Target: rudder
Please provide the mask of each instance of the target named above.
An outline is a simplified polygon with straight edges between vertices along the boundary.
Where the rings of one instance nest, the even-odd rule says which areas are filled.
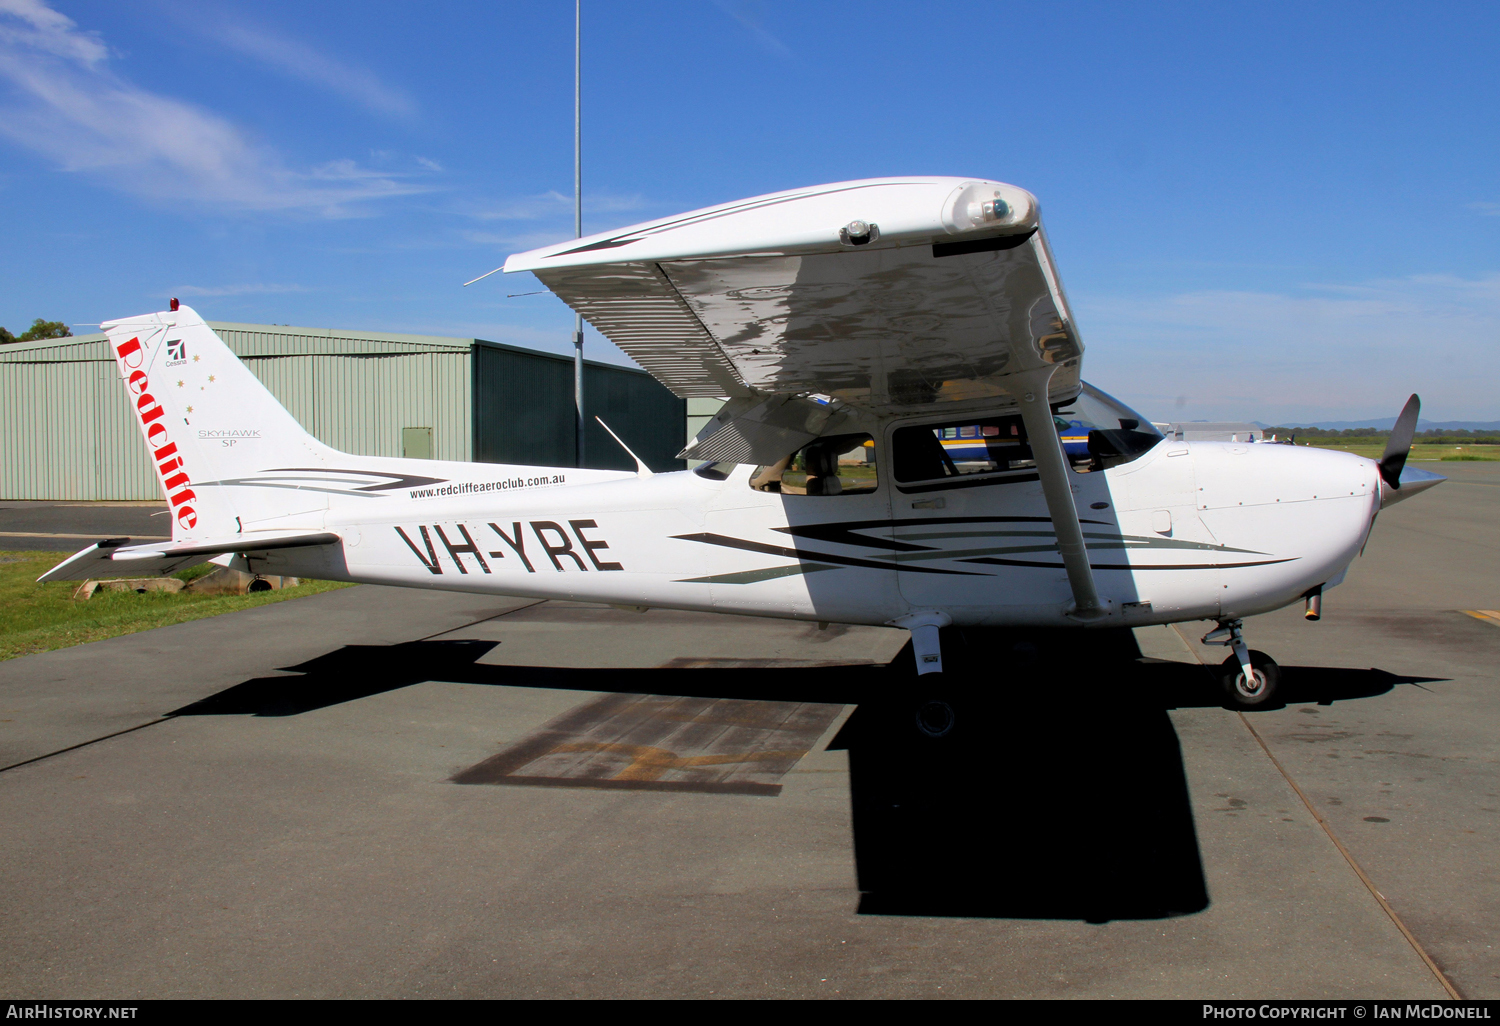
[[[189,306],[102,324],[172,516],[174,541],[236,532],[242,523],[264,519],[272,510],[241,508],[246,498],[232,499],[226,484],[260,469],[269,451],[293,465],[300,459],[322,463],[331,451],[311,437]]]

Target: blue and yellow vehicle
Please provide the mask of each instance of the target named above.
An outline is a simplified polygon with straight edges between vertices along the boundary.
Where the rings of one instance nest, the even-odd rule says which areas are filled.
[[[992,447],[1007,444],[1003,437],[1007,425],[1016,445],[1022,444],[1018,417],[1011,425],[991,423],[938,428],[943,449],[955,463],[990,460]],[[1089,456],[1088,443],[1089,425],[1082,421],[1053,417],[1066,454],[1072,459],[1085,459]]]

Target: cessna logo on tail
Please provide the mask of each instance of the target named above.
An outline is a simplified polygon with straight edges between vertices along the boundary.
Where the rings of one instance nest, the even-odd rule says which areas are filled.
[[[168,355],[168,366],[172,366],[178,363],[185,362],[186,356],[185,339],[168,339],[166,343]]]
[[[446,529],[441,525],[418,525],[421,548],[402,527],[395,527],[396,532],[432,575],[444,574],[437,545],[445,549],[461,575],[470,573],[463,557],[468,557],[483,574],[493,573],[485,557],[495,560],[508,558],[506,550],[530,573],[537,573],[536,561],[548,560],[556,571],[588,571],[587,559],[594,571],[624,571],[623,565],[616,562],[602,561],[596,553],[610,547],[606,541],[588,538],[583,531],[599,529],[595,520],[567,520],[572,536],[556,521],[513,522],[509,525],[490,523],[472,533],[465,523],[457,523]],[[529,526],[535,544],[528,553],[525,526]],[[489,550],[480,544],[488,539],[491,544],[503,543],[505,547]],[[580,545],[575,549],[574,536]]]
[[[162,421],[164,410],[151,393],[148,377],[141,367],[144,361],[144,354],[138,337],[134,337],[116,347],[116,354],[129,391],[135,398],[136,412],[178,525],[187,530],[197,526],[197,513],[193,504],[197,499],[181,455]]]

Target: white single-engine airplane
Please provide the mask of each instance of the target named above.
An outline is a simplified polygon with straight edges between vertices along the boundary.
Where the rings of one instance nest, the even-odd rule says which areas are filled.
[[[757,197],[515,255],[503,269],[530,272],[679,397],[727,397],[729,402],[681,456],[706,462],[695,470],[661,474],[349,456],[311,437],[189,307],[103,324],[173,516],[170,544],[103,540],[54,567],[41,581],[171,573],[206,560],[255,573],[909,629],[918,676],[942,671],[944,626],[1127,627],[1207,619],[1219,624],[1206,638],[1231,646],[1223,677],[1229,702],[1245,708],[1267,703],[1277,690],[1277,664],[1244,644],[1241,619],[1304,599],[1316,619],[1322,591],[1340,583],[1382,508],[1445,479],[1405,466],[1419,405],[1410,398],[1381,461],[1301,446],[1166,441],[1146,419],[1080,379],[1083,348],[1030,193],[1008,184],[957,178],[885,178],[834,184]],[[953,727],[952,705],[936,699],[917,702],[917,727],[936,737]]]

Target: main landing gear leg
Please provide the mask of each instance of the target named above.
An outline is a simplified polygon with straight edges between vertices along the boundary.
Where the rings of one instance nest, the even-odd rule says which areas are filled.
[[[907,629],[910,633],[916,673],[915,687],[914,720],[918,733],[927,738],[937,739],[949,736],[956,726],[957,717],[949,691],[950,683],[944,672],[939,630],[952,622],[946,613],[931,611],[911,614],[891,621],[890,625]]]
[[[1243,623],[1239,618],[1220,622],[1219,626],[1201,639],[1203,644],[1219,644],[1231,647],[1233,654],[1221,666],[1222,684],[1230,707],[1243,710],[1264,707],[1273,701],[1280,684],[1280,670],[1276,662],[1263,652],[1248,649],[1243,638]]]

